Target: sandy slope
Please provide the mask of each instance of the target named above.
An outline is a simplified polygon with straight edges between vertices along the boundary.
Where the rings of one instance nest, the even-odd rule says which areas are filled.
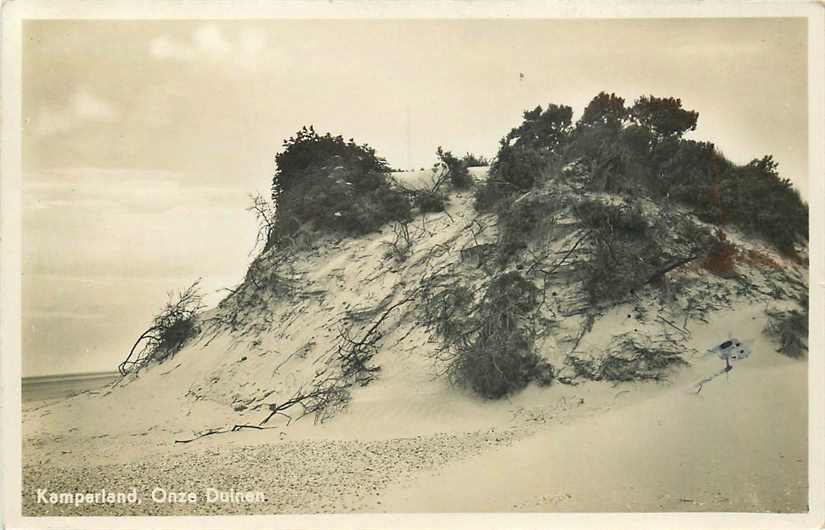
[[[264,296],[231,301],[224,309],[252,308],[252,324],[271,321],[264,330],[233,334],[223,330],[186,347],[173,358],[112,389],[55,402],[31,402],[23,405],[24,514],[151,514],[262,513],[370,510],[521,510],[742,510],[797,511],[806,508],[806,361],[789,361],[775,353],[775,346],[763,333],[767,308],[783,306],[767,295],[738,296],[735,284],[687,267],[672,274],[674,279],[701,280],[688,294],[698,301],[723,300],[724,309],[704,312],[705,322],[692,316],[696,308],[667,302],[667,293],[652,289],[637,300],[603,312],[580,342],[575,341],[583,316],[560,317],[578,302],[562,276],[555,287],[561,295],[549,303],[558,325],[541,338],[540,348],[557,367],[571,348],[588,355],[600,356],[614,335],[625,332],[677,341],[690,364],[671,383],[581,384],[530,387],[508,399],[488,403],[449,385],[437,372],[432,356],[438,341],[421,326],[412,307],[401,308],[384,321],[380,350],[373,361],[382,368],[377,379],[366,387],[353,387],[350,406],[326,423],[315,425],[310,417],[288,424],[286,418],[275,416],[264,431],[252,430],[209,436],[187,444],[174,444],[206,429],[258,423],[266,414],[266,404],[283,402],[311,380],[338,344],[341,326],[353,322],[352,332],[362,334],[377,308],[398,299],[428,271],[455,262],[461,249],[495,238],[495,230],[474,233],[466,228],[475,218],[468,195],[455,194],[446,213],[421,216],[414,221],[415,245],[408,260],[396,262],[386,251],[391,229],[357,239],[331,240],[303,251],[289,273],[301,288],[293,297]],[[250,504],[163,504],[150,502],[151,489],[159,485],[174,491],[214,487],[264,491],[266,502]],[[50,506],[36,503],[35,490],[46,487],[51,491],[139,490],[146,502],[139,506]],[[733,334],[751,344],[753,355],[693,395],[694,383],[722,368],[720,359],[701,353]],[[770,271],[742,268],[765,293],[788,287]],[[796,290],[807,281],[804,269],[775,257],[796,279]],[[569,227],[560,222],[556,251],[569,246]],[[732,233],[731,238],[745,246],[763,248]],[[674,329],[659,316],[686,328],[674,338]]]
[[[436,474],[390,488],[382,497],[381,509],[406,512],[473,511],[607,511],[678,511],[807,512],[807,419],[806,366],[792,361],[776,367],[750,369],[742,365],[725,379],[706,386],[698,397],[679,387],[659,397],[543,432],[505,448],[441,468]]]
[[[700,357],[671,384],[636,383],[614,386],[596,383],[528,389],[509,400],[484,403],[449,389],[414,400],[392,398],[392,382],[377,382],[370,393],[357,394],[349,410],[324,426],[302,421],[279,430],[220,435],[183,445],[169,443],[174,434],[161,428],[144,433],[113,432],[92,437],[76,434],[83,425],[53,434],[26,437],[24,509],[30,514],[182,514],[352,511],[804,511],[807,503],[806,362],[783,359],[768,347],[756,347],[751,358],[739,363],[729,375],[716,378],[695,395],[695,382],[719,370],[719,360]],[[126,490],[136,486],[146,500],[142,506],[46,507],[33,501],[35,486],[57,491],[67,488]],[[173,505],[150,502],[152,488],[159,484],[174,491],[209,487],[265,491],[266,503]],[[78,410],[94,411],[94,396],[79,396],[70,400]],[[31,421],[41,409],[29,406],[27,426],[44,422],[50,415]],[[754,332],[760,327],[742,307],[739,314]],[[85,416],[89,428],[101,429],[94,417]]]

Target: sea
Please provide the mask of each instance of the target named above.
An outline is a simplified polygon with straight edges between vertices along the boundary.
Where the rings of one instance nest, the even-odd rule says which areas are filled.
[[[108,371],[104,372],[92,372],[26,377],[22,378],[22,402],[28,402],[42,400],[59,399],[73,396],[86,391],[101,389],[117,380],[121,375],[116,371]]]

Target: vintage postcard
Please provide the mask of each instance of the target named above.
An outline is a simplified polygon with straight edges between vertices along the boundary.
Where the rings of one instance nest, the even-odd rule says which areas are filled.
[[[823,9],[820,3],[604,3],[575,7],[550,2],[326,3],[9,2],[3,5],[2,294],[4,524],[10,528],[338,528],[437,527],[488,528],[701,526],[811,528],[823,525],[823,242],[816,229],[823,222]]]

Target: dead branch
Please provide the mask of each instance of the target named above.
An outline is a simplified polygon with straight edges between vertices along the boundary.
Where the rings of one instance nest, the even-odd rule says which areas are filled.
[[[535,260],[528,270],[528,274],[534,270],[537,270],[546,276],[550,276],[558,270],[567,259],[587,237],[591,235],[590,231],[587,231],[577,240],[571,248],[566,251],[562,258],[557,261],[549,271],[542,269],[536,269],[536,266],[547,257],[547,254],[542,258]]]
[[[236,432],[245,429],[265,430],[278,428],[277,426],[269,427],[263,427],[255,425],[245,424],[237,424],[230,428],[211,428],[204,432],[198,434],[190,439],[178,440],[174,440],[174,444],[183,444],[190,443],[205,437],[217,434],[222,434],[232,432]]]
[[[679,327],[671,321],[667,319],[660,314],[658,314],[656,318],[667,324],[682,334],[686,336],[690,336],[690,332],[687,330]]]
[[[663,268],[654,272],[642,285],[645,285],[658,280],[662,278],[667,273],[673,270],[693,261],[699,256],[696,255],[676,259],[674,262]]]
[[[191,339],[200,333],[201,329],[198,319],[198,315],[203,308],[202,299],[199,289],[200,279],[176,294],[172,290],[168,294],[169,300],[161,311],[153,318],[151,326],[142,333],[133,345],[124,361],[119,364],[118,369],[121,376],[138,371],[153,361],[160,361],[176,353]]]
[[[270,247],[277,224],[277,211],[272,203],[259,194],[255,195],[250,195],[251,205],[246,209],[255,215],[257,226],[256,239],[253,247],[250,251],[250,255],[254,253],[261,244],[266,251]]]
[[[409,230],[409,222],[398,221],[391,224],[394,234],[394,241],[385,243],[390,249],[390,254],[395,257],[397,261],[402,262],[406,261],[414,243]]]

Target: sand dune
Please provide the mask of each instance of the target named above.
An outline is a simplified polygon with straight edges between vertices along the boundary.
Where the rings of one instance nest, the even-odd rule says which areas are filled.
[[[687,295],[701,301],[719,298],[719,309],[703,309],[699,317],[658,289],[599,313],[579,341],[584,316],[561,317],[576,300],[566,294],[549,302],[557,321],[536,343],[557,367],[572,348],[584,355],[602,356],[615,334],[633,333],[641,337],[664,337],[691,363],[660,382],[611,383],[579,379],[542,388],[532,385],[506,399],[487,401],[448,383],[433,360],[439,343],[409,306],[398,310],[383,321],[381,347],[374,359],[381,372],[369,385],[351,387],[349,405],[326,422],[276,416],[265,427],[211,435],[183,444],[210,429],[227,429],[236,424],[259,425],[271,403],[282,403],[312,381],[338,344],[342,323],[354,321],[353,332],[361,334],[377,309],[396,301],[429,270],[454,262],[459,251],[494,235],[465,230],[474,219],[470,196],[453,193],[447,213],[419,216],[415,221],[416,244],[409,259],[397,263],[385,251],[394,234],[388,229],[357,239],[331,239],[301,252],[290,273],[301,289],[287,298],[252,291],[202,315],[205,322],[222,312],[247,311],[250,327],[237,332],[215,327],[171,358],[109,387],[59,401],[27,401],[23,413],[23,509],[25,515],[280,513],[356,511],[805,511],[807,500],[807,361],[783,358],[763,331],[767,322],[766,309],[788,305],[764,294],[739,295],[736,284],[690,266],[671,273],[674,278],[698,279]],[[177,491],[229,488],[262,491],[266,501],[246,504],[173,504],[152,502],[152,490],[159,485]],[[95,491],[103,486],[114,491],[137,489],[144,501],[141,505],[56,506],[37,502],[37,489]],[[764,292],[802,289],[808,278],[805,268],[775,255],[791,285],[755,267],[743,267],[740,272]],[[696,383],[719,371],[725,364],[707,349],[733,335],[751,345],[752,355],[697,390]],[[730,239],[747,249],[769,250],[731,230]],[[562,249],[570,233],[562,218],[553,251]],[[565,278],[552,288],[564,294]]]

